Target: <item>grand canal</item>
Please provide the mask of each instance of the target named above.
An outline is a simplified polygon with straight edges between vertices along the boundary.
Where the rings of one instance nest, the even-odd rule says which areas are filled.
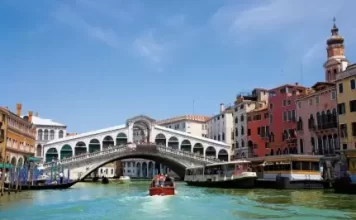
[[[282,218],[295,219],[356,219],[356,196],[338,195],[321,191],[285,191],[256,189],[252,190],[231,190],[188,187],[183,183],[177,183],[177,195],[169,197],[148,197],[148,182],[138,182],[127,185],[112,183],[108,185],[103,185],[99,183],[78,183],[69,190],[59,191],[49,191],[23,192],[0,198],[0,220],[6,220],[38,220],[103,219],[118,219],[122,220],[153,219],[196,219],[213,220],[222,219],[226,220],[233,219],[278,219]]]

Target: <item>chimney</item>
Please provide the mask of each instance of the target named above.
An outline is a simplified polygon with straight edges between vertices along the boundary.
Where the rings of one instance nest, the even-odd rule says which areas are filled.
[[[33,113],[34,112],[30,111],[28,113],[28,120],[31,124],[32,123],[32,119]]]
[[[224,104],[221,103],[220,106],[220,113],[224,112],[225,108]]]
[[[17,116],[21,117],[22,106],[23,105],[19,103],[16,105],[16,109],[17,111],[16,112]]]

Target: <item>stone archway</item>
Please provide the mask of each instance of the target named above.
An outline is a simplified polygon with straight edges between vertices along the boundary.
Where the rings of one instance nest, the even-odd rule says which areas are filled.
[[[133,142],[143,142],[150,143],[154,141],[152,140],[151,139],[151,134],[152,126],[155,122],[155,120],[146,116],[142,115],[135,117],[127,120],[127,125],[129,128],[129,135],[132,139]]]
[[[141,177],[142,173],[140,172],[142,171],[141,168],[141,164],[142,163],[138,162],[136,164],[136,175],[137,177]]]
[[[102,147],[104,151],[106,149],[110,147],[108,146],[114,146],[114,141],[112,137],[110,136],[105,136],[102,142]]]
[[[61,156],[60,160],[61,159],[69,158],[73,156],[73,150],[71,146],[67,144],[63,146],[60,151],[60,158]]]
[[[147,168],[148,170],[147,164],[148,163],[144,162],[142,164],[142,177],[147,178],[148,176],[148,175]]]
[[[206,148],[205,152],[205,156],[207,157],[211,157],[216,158],[216,149],[212,146],[210,146]]]
[[[157,134],[155,138],[155,142],[157,145],[161,145],[166,146],[166,138],[164,134],[160,133],[158,134]]]
[[[224,149],[221,149],[218,153],[218,159],[224,161],[229,161],[229,156],[228,152]]]
[[[17,164],[18,165],[16,166],[21,168],[23,166],[23,162],[24,162],[22,157],[19,157]]]
[[[100,151],[101,146],[100,145],[100,141],[97,139],[91,139],[88,146],[89,150],[89,153],[97,152]]]
[[[15,156],[14,155],[11,159],[11,165],[14,167],[16,167],[17,163],[17,160]]]
[[[200,143],[196,143],[193,148],[193,153],[198,153],[196,154],[203,155],[204,153],[204,148],[202,144]]]
[[[41,144],[38,144],[36,148],[36,155],[37,157],[41,157],[42,155],[42,148]]]
[[[82,141],[78,142],[75,146],[75,156],[76,156],[80,155],[85,154],[87,153],[87,149],[86,144]]]
[[[179,141],[177,137],[172,136],[172,137],[169,138],[168,143],[168,147],[170,147],[174,149],[177,149],[178,151],[179,147]]]
[[[118,134],[116,138],[116,146],[125,145],[126,145],[128,141],[127,136],[126,134],[121,132],[121,133]]]
[[[186,139],[187,140],[183,140],[181,144],[181,148],[179,148],[183,151],[186,151],[191,152],[192,150],[192,146],[190,141]]]
[[[48,149],[45,155],[46,161],[47,162],[52,162],[52,160],[58,160],[58,152],[56,148],[52,148]]]

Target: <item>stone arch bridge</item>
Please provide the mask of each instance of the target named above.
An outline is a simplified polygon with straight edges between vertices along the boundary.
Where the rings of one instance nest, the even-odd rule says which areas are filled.
[[[231,153],[230,146],[226,143],[206,138],[201,136],[197,136],[158,125],[154,119],[141,115],[127,120],[125,125],[117,126],[67,137],[49,142],[44,145],[44,155],[46,163],[54,160],[58,160],[76,173],[87,174],[88,164],[95,167],[94,164],[104,165],[104,164],[118,159],[135,158],[150,159],[167,165],[175,171],[181,174],[182,167],[192,166],[196,164],[209,163],[216,161],[229,161]],[[139,146],[157,146],[158,151],[146,152],[142,150],[134,152],[130,152],[126,146],[135,143]],[[137,143],[151,143],[141,145]],[[99,155],[101,159],[98,159]]]

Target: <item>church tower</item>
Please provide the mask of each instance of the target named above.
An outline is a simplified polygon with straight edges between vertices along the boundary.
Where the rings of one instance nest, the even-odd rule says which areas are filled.
[[[333,19],[334,23],[334,24],[331,30],[331,36],[327,39],[326,44],[327,42],[327,60],[324,64],[325,76],[325,80],[328,82],[332,82],[336,79],[336,75],[340,72],[344,71],[348,65],[350,63],[349,62],[346,58],[344,52],[344,38],[338,33],[339,31],[335,23],[336,19],[335,18]]]

